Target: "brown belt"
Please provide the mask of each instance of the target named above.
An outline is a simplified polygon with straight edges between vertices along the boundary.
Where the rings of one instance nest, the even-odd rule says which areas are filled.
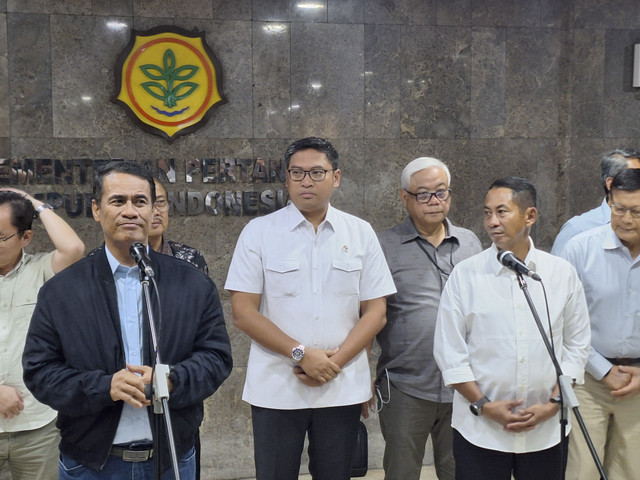
[[[143,449],[132,449],[124,447],[113,446],[110,451],[110,455],[115,456],[121,459],[126,462],[143,462],[148,460],[153,457],[153,448]]]
[[[628,366],[634,364],[640,363],[640,358],[606,358],[609,362],[615,365],[626,366]]]

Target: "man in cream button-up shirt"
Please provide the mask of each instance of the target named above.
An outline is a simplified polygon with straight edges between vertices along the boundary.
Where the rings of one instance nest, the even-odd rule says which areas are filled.
[[[545,298],[541,283],[527,279],[528,289],[548,337],[551,333],[556,356],[564,373],[582,382],[590,338],[588,315],[583,289],[575,270],[568,262],[534,248],[529,233],[537,218],[535,187],[523,178],[509,177],[494,182],[486,195],[484,210],[485,228],[493,243],[490,248],[457,264],[445,286],[440,303],[434,343],[434,354],[446,384],[453,386],[456,391],[453,404],[454,452],[457,480],[510,480],[513,474],[518,479],[562,478],[565,451],[561,442],[557,403],[549,401],[558,395],[555,371],[515,274],[496,259],[499,250],[509,250],[543,279],[548,299],[549,317],[547,322]]]

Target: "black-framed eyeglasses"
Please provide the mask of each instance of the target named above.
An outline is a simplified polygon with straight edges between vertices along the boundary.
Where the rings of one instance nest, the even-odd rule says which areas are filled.
[[[632,208],[624,207],[618,205],[614,203],[611,203],[610,206],[612,214],[616,216],[624,216],[627,211],[630,213],[633,218],[640,218],[640,210],[636,208]]]
[[[301,182],[308,173],[311,180],[315,182],[323,181],[326,177],[327,172],[335,170],[333,169],[319,169],[305,170],[297,168],[292,168],[287,170],[288,173],[291,180],[297,182]]]
[[[414,196],[419,203],[428,203],[434,195],[438,201],[446,201],[450,196],[452,192],[451,189],[441,189],[434,192],[423,191],[415,193],[411,192],[406,189],[404,189],[407,194]]]
[[[17,232],[13,234],[5,237],[0,238],[0,244],[3,244],[12,238],[20,233],[21,232]]]

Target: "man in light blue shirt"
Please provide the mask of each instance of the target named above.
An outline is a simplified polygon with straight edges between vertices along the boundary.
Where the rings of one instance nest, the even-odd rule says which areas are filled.
[[[559,255],[565,245],[571,238],[580,233],[605,224],[609,223],[611,215],[606,196],[599,206],[591,210],[580,215],[574,216],[563,225],[554,242],[551,253],[555,255]],[[640,168],[640,152],[629,148],[620,148],[604,153],[600,159],[601,175],[602,185],[606,195],[610,187],[611,179],[624,168]]]
[[[635,478],[640,470],[640,424],[637,419],[640,405],[640,305],[640,169],[625,169],[614,177],[610,183],[609,204],[611,211],[611,224],[592,229],[571,239],[559,254],[574,265],[583,284],[590,317],[592,336],[590,354],[586,368],[585,383],[575,387],[583,418],[609,478]],[[574,480],[596,480],[600,477],[582,435],[572,432],[566,478]]]

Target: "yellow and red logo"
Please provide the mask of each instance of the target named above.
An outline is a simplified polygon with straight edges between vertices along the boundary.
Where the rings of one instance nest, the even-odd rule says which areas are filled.
[[[120,55],[116,72],[117,94],[112,100],[123,107],[129,116],[146,131],[162,136],[171,142],[178,136],[193,132],[205,124],[214,106],[225,103],[222,94],[222,71],[219,61],[206,43],[204,32],[189,32],[173,26],[160,26],[144,32],[132,31],[130,43]]]

